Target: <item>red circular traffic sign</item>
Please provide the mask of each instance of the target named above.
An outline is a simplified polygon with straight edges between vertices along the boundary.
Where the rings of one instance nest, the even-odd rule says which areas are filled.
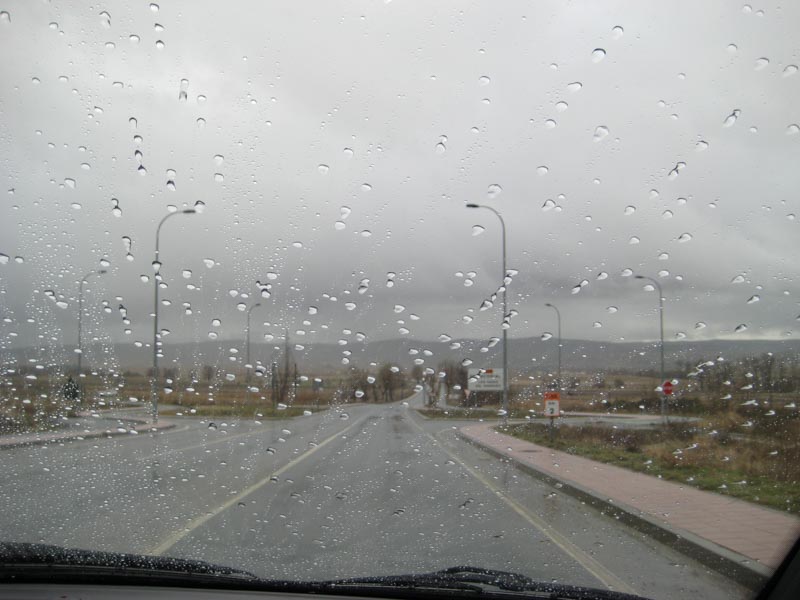
[[[666,381],[662,386],[663,393],[666,395],[671,395],[673,392],[673,385],[671,381]]]

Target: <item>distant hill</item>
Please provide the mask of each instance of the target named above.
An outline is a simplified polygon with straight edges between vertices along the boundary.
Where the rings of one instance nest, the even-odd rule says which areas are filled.
[[[343,368],[342,358],[348,358],[350,366],[368,368],[371,362],[395,364],[405,369],[412,367],[415,359],[424,359],[423,366],[435,368],[443,360],[456,361],[471,360],[473,367],[500,367],[502,361],[501,342],[489,348],[485,341],[458,338],[447,342],[392,339],[366,342],[353,342],[343,345],[329,343],[307,344],[297,347],[292,339],[293,354],[301,372],[330,372]],[[659,366],[658,344],[639,342],[604,342],[577,340],[563,340],[562,361],[564,370],[581,371],[628,371],[657,370]],[[771,352],[776,355],[800,356],[800,340],[710,340],[695,342],[665,342],[665,360],[667,369],[673,369],[683,362],[715,359],[720,356],[729,361]],[[166,344],[160,365],[164,367],[179,365],[197,367],[207,364],[223,367],[241,365],[244,360],[244,342],[239,340]],[[517,338],[509,340],[509,368],[517,373],[555,369],[558,344],[555,339],[544,341],[538,338]],[[149,346],[138,348],[131,344],[113,344],[108,352],[122,369],[143,371],[151,364],[152,356]],[[49,348],[45,350],[26,348],[3,351],[3,362],[7,362],[9,355],[20,364],[31,364],[29,360],[34,359],[42,364],[59,363],[58,357],[74,357],[73,347]],[[251,359],[267,364],[273,360],[280,361],[282,354],[272,345],[254,342],[251,346]],[[96,364],[99,350],[86,354],[85,365]]]

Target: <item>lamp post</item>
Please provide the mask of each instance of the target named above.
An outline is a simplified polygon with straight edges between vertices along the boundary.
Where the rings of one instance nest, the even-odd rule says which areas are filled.
[[[561,372],[562,360],[562,348],[561,325],[561,317],[559,309],[554,305],[550,303],[546,303],[545,306],[554,309],[557,315],[558,352],[557,373],[558,389],[560,391],[563,385]]]
[[[665,375],[664,370],[664,299],[661,286],[657,280],[651,277],[640,275],[635,275],[635,279],[646,280],[652,283],[658,291],[659,299],[660,342],[660,373],[659,388],[661,389],[664,383],[664,379]],[[666,421],[667,417],[666,402],[666,396],[662,390],[660,400],[662,418]]]
[[[77,361],[78,377],[80,377],[82,372],[82,326],[83,304],[83,286],[89,278],[95,275],[102,275],[108,273],[106,269],[103,269],[88,272],[81,280],[79,284],[79,296],[78,319],[78,324]]]
[[[503,394],[502,399],[503,419],[502,419],[504,426],[507,422],[508,408],[508,385],[507,340],[507,327],[506,320],[508,317],[506,279],[507,274],[506,261],[506,230],[505,223],[500,213],[495,209],[489,206],[472,203],[467,203],[466,208],[484,208],[489,210],[496,215],[500,222],[502,231],[502,272],[503,312],[502,326],[503,344]]]
[[[161,281],[160,271],[161,265],[159,258],[159,252],[160,234],[161,228],[165,221],[171,217],[183,214],[187,215],[196,213],[196,209],[187,209],[170,213],[163,217],[159,223],[156,233],[155,256],[153,263],[154,273],[154,317],[153,340],[153,369],[151,381],[151,395],[152,417],[153,424],[158,422],[158,391],[157,387],[158,371],[158,336],[159,285]]]
[[[246,363],[245,367],[247,370],[246,378],[249,383],[250,378],[250,374],[252,370],[252,366],[250,356],[250,318],[252,310],[257,307],[261,306],[260,302],[255,304],[249,308],[247,312],[246,327]]]

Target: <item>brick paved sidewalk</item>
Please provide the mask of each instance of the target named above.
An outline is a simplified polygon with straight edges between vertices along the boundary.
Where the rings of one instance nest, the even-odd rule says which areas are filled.
[[[791,546],[800,537],[800,519],[789,514],[736,499],[647,475],[554,450],[493,431],[494,424],[477,424],[460,428],[462,436],[498,454],[511,458],[523,466],[568,483],[573,483],[605,503],[639,515],[679,535],[685,532],[720,547],[765,566],[770,571],[778,566]]]

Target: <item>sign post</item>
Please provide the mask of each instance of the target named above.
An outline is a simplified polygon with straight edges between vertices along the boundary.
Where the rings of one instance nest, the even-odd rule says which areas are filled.
[[[545,409],[545,416],[549,418],[549,431],[551,442],[555,436],[555,430],[554,421],[556,417],[560,416],[560,392],[556,391],[548,391],[544,393]]]

